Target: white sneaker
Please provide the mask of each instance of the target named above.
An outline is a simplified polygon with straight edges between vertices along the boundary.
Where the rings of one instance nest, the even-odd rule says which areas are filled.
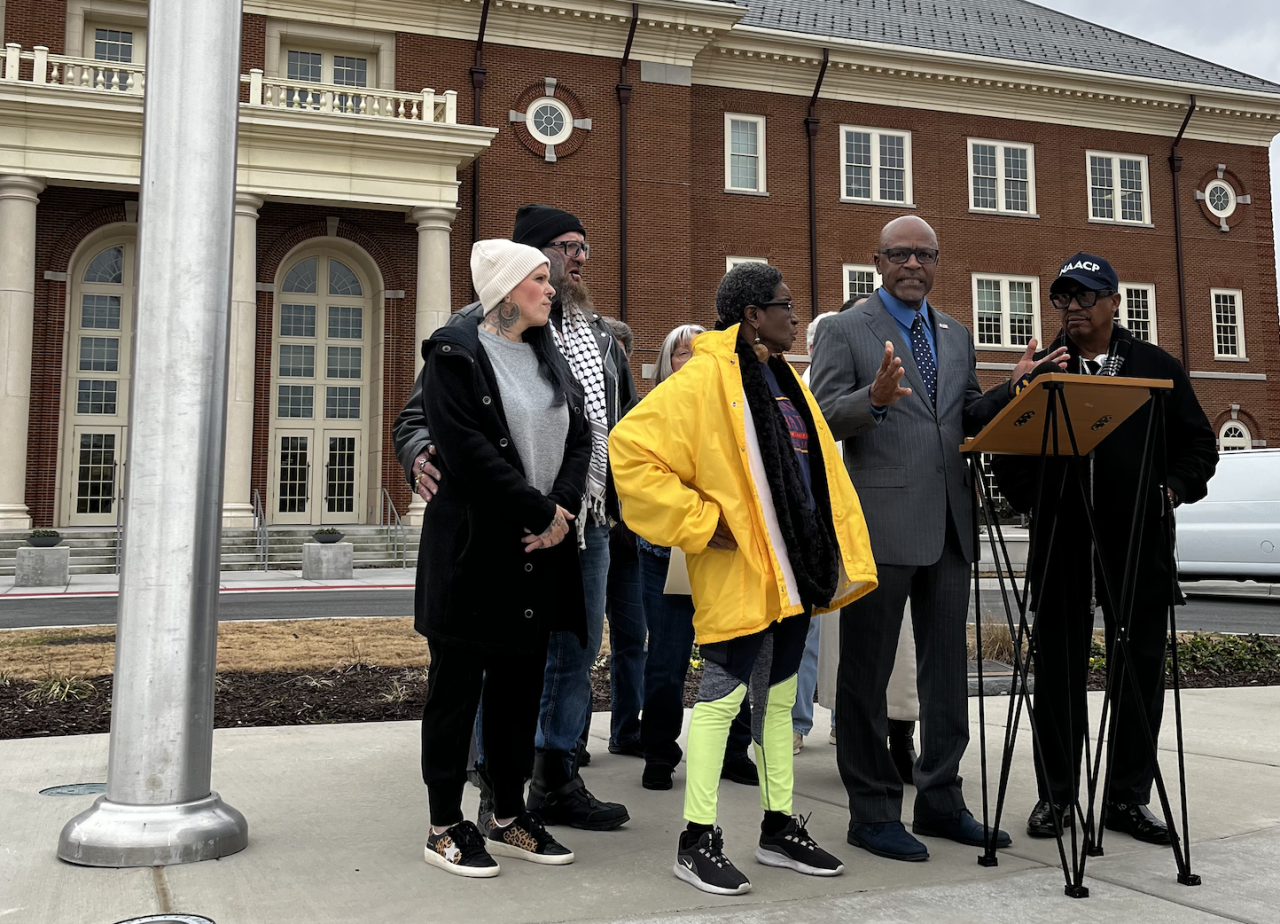
[[[828,743],[834,746],[837,743],[836,732],[834,728],[832,728],[829,733],[828,738]]]
[[[793,755],[798,755],[804,746],[804,737],[801,733],[793,731]]]

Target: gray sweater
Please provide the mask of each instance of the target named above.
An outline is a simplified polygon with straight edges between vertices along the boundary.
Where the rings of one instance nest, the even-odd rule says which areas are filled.
[[[552,384],[540,375],[536,356],[530,344],[510,341],[481,328],[479,332],[481,345],[490,361],[498,384],[500,401],[529,485],[545,495],[550,492],[561,467],[569,425],[569,409],[566,401],[553,408],[554,392]]]

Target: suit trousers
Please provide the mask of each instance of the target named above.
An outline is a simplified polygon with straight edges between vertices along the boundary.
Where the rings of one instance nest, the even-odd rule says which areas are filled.
[[[1038,733],[1034,746],[1039,799],[1066,806],[1074,802],[1078,792],[1084,738],[1097,732],[1098,715],[1090,722],[1086,697],[1090,654],[1094,625],[1089,568],[1084,562],[1058,559],[1047,577],[1034,622],[1035,674],[1034,707]],[[1108,674],[1124,670],[1124,675],[1116,677],[1108,725],[1115,719],[1113,743],[1109,747],[1111,782],[1103,798],[1117,803],[1148,804],[1155,770],[1141,725],[1141,713],[1145,713],[1154,738],[1158,742],[1163,710],[1168,618],[1168,604],[1146,602],[1139,586],[1130,623],[1129,649],[1139,694],[1135,699],[1129,673],[1114,642],[1117,625],[1116,616],[1103,606]]]
[[[929,566],[878,565],[879,587],[841,611],[836,718],[838,768],[849,797],[851,818],[854,823],[887,823],[901,819],[903,787],[885,743],[888,735],[887,688],[893,670],[905,605],[910,600],[918,670],[917,682],[920,707],[920,750],[914,770],[916,820],[950,814],[965,807],[958,768],[969,739],[967,647],[966,633],[970,569],[949,515],[941,559]]]
[[[485,705],[481,721],[485,760],[481,769],[493,793],[497,818],[513,817],[524,811],[524,782],[533,775],[534,745],[546,660],[547,639],[545,635],[535,650],[522,654],[484,654],[429,640],[430,660],[427,695],[422,722],[422,775],[428,790],[431,824],[441,827],[463,821],[462,796],[467,779],[472,731],[482,697]]]

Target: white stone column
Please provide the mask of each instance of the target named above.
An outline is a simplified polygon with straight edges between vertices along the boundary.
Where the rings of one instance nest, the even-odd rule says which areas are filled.
[[[451,312],[450,260],[450,238],[452,224],[458,212],[457,208],[442,206],[425,206],[415,208],[408,214],[408,220],[416,225],[418,233],[418,247],[415,336],[415,377],[422,369],[421,344],[438,328],[446,323]],[[405,519],[408,525],[421,525],[425,503],[415,493]]]
[[[259,209],[264,201],[256,195],[238,192],[236,196],[234,227],[234,246],[228,376],[228,390],[222,525],[224,529],[250,528],[254,526],[251,485],[254,414],[257,296],[256,287],[256,227]]]
[[[46,185],[42,179],[24,176],[0,176],[0,430],[5,436],[0,442],[0,530],[26,530],[32,526],[25,498],[33,336],[36,227],[38,197]]]

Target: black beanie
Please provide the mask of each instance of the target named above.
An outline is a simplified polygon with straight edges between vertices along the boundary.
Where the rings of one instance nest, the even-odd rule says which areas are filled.
[[[541,249],[557,237],[568,232],[576,232],[585,235],[585,229],[580,219],[571,213],[540,204],[527,204],[517,210],[512,241]]]

